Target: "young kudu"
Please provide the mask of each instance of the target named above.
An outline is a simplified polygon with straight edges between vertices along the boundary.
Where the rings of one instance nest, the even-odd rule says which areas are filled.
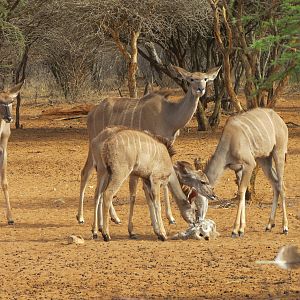
[[[217,180],[226,167],[234,170],[238,179],[238,186],[239,204],[232,234],[233,238],[244,234],[246,224],[245,215],[245,193],[250,181],[251,174],[256,164],[260,165],[271,184],[273,189],[273,203],[270,218],[266,230],[271,230],[275,225],[275,216],[279,195],[281,196],[283,213],[283,233],[287,234],[288,230],[288,223],[286,210],[284,186],[283,180],[285,160],[287,152],[288,134],[288,130],[286,125],[279,115],[272,109],[257,108],[229,118],[226,123],[221,137],[215,152],[208,162],[204,170],[212,186],[214,186]],[[274,161],[275,169],[272,166],[272,160]]]
[[[9,89],[8,91],[4,91],[0,92],[0,117],[1,121],[0,128],[0,167],[1,183],[6,203],[6,215],[7,221],[9,225],[14,224],[14,220],[13,220],[9,198],[7,176],[7,146],[11,131],[10,128],[10,123],[13,121],[12,116],[12,103],[14,99],[18,94],[22,86],[23,82],[22,82]]]
[[[95,137],[108,126],[117,125],[125,126],[141,130],[146,130],[152,133],[174,141],[177,132],[189,122],[193,115],[197,107],[199,99],[205,92],[207,82],[214,80],[218,74],[220,67],[213,68],[206,73],[197,72],[191,73],[179,67],[172,66],[172,68],[181,78],[189,83],[189,87],[185,96],[179,102],[172,102],[165,98],[164,93],[152,93],[139,99],[125,98],[107,98],[100,102],[88,115],[87,123],[89,138],[89,149],[87,159],[81,173],[80,195],[77,219],[79,223],[84,223],[83,210],[84,194],[88,179],[93,169],[93,162],[91,150],[91,140]],[[131,182],[131,197],[135,197],[137,180],[132,179]],[[175,221],[170,210],[170,206],[167,202],[167,215],[171,224]],[[111,208],[112,217],[115,221],[119,221],[118,217],[114,214],[114,209]]]
[[[97,171],[97,186],[95,194],[95,211],[93,229],[93,236],[97,237],[98,225],[102,226],[101,218],[103,214],[103,223],[102,234],[105,241],[110,241],[108,216],[113,197],[117,192],[125,180],[132,174],[143,179],[145,193],[150,212],[151,221],[153,228],[159,239],[164,240],[167,238],[161,216],[160,195],[160,189],[161,185],[168,185],[173,195],[180,210],[182,217],[189,223],[194,223],[194,212],[181,189],[170,156],[173,152],[170,142],[163,138],[154,136],[146,132],[122,127],[108,127],[97,136],[91,143],[91,149],[95,166]],[[209,184],[203,184],[201,191],[206,197],[213,197],[213,193]],[[130,214],[128,227],[129,235],[133,235],[132,213]],[[102,207],[99,214],[99,206]],[[103,205],[102,202],[102,193],[103,195]]]

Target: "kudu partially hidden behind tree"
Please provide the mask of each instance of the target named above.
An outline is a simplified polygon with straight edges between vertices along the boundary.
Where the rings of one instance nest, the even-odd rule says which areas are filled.
[[[194,211],[182,190],[173,167],[171,156],[175,153],[171,144],[167,139],[150,134],[146,132],[117,126],[118,127],[108,127],[92,140],[91,147],[94,164],[97,171],[97,185],[95,195],[95,210],[93,230],[93,237],[97,237],[98,226],[100,226],[104,240],[110,241],[109,226],[109,210],[111,206],[113,197],[120,188],[122,184],[131,174],[143,178],[144,189],[150,212],[151,221],[154,231],[160,240],[166,240],[167,236],[163,223],[161,215],[160,194],[160,187],[168,185],[173,195],[180,210],[182,217],[191,225],[195,220],[195,216]],[[214,197],[213,191],[207,181],[201,184],[200,192],[207,197]],[[132,214],[129,217],[129,224],[128,229],[130,237],[133,235]],[[191,176],[189,180],[196,181]],[[102,203],[102,194],[103,196],[103,206]],[[103,214],[103,223],[101,218]]]
[[[245,215],[245,193],[250,181],[251,174],[256,165],[259,164],[272,185],[273,191],[273,201],[269,222],[265,230],[271,230],[275,225],[275,216],[278,203],[279,194],[282,200],[283,220],[283,233],[287,234],[288,230],[288,223],[286,210],[285,195],[283,179],[288,140],[288,130],[286,125],[279,115],[272,109],[257,108],[229,118],[226,123],[221,137],[215,152],[208,162],[204,171],[213,187],[217,180],[227,167],[235,171],[238,180],[238,190],[239,202],[238,209],[232,233],[233,237],[244,234],[246,224]],[[275,168],[272,167],[273,160]]]
[[[0,167],[1,183],[6,203],[6,217],[9,225],[14,224],[14,221],[12,216],[10,203],[9,198],[7,176],[7,146],[11,131],[10,128],[10,123],[13,121],[12,116],[12,103],[19,93],[22,86],[23,82],[22,82],[9,89],[8,91],[4,91],[0,92],[0,117],[1,121],[0,128]]]
[[[147,130],[152,133],[166,138],[174,142],[178,130],[184,127],[191,119],[197,107],[199,99],[205,92],[207,82],[214,80],[218,74],[220,67],[214,68],[205,73],[197,72],[191,73],[179,67],[171,66],[174,72],[189,83],[189,87],[185,96],[179,102],[172,102],[166,98],[163,93],[151,93],[139,99],[129,98],[107,98],[101,101],[88,115],[87,123],[89,138],[89,150],[86,162],[81,172],[80,197],[77,217],[78,223],[84,223],[83,211],[84,193],[88,179],[93,169],[93,162],[91,150],[91,141],[100,132],[108,126],[115,125],[120,125],[141,130]],[[170,222],[174,219],[170,211],[168,218]],[[113,220],[119,221],[116,215],[112,215]],[[111,215],[115,211],[111,208]],[[132,190],[137,190],[134,186]],[[171,207],[168,203],[166,207]]]

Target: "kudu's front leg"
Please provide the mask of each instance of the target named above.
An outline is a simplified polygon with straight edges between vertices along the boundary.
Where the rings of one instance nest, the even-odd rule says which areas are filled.
[[[2,147],[0,149],[0,159],[2,163],[1,164],[1,183],[4,194],[6,205],[6,216],[8,224],[10,225],[14,224],[14,219],[13,221],[10,203],[8,189],[7,172],[7,154],[6,150]]]
[[[169,190],[167,185],[163,185],[163,189],[164,199],[166,215],[168,220],[169,220],[169,224],[174,224],[176,223],[174,217],[173,217],[170,203]]]
[[[243,170],[241,178],[239,185],[238,193],[239,197],[239,203],[236,218],[233,229],[232,233],[232,237],[244,236],[244,233],[246,225],[246,217],[245,198],[245,194],[250,181],[251,175],[253,170],[255,166],[255,162],[254,161],[254,165],[247,165],[243,167]]]

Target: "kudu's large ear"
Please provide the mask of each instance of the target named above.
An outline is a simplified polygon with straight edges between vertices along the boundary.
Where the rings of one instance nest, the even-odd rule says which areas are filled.
[[[191,73],[180,67],[172,65],[170,65],[170,69],[172,70],[183,79],[187,81],[192,77],[192,73]]]
[[[23,80],[22,82],[21,82],[10,88],[8,92],[7,93],[10,98],[13,99],[18,95],[22,86],[24,82]]]
[[[180,174],[186,174],[190,173],[191,170],[195,171],[192,165],[189,163],[185,161],[178,161],[174,164],[174,168],[177,174],[179,173]]]
[[[207,77],[207,81],[213,81],[217,76],[222,66],[218,67],[215,67],[209,70],[205,73]]]

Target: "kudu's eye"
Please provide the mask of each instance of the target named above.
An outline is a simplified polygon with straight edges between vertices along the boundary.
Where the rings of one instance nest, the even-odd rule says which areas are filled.
[[[190,81],[193,82],[195,80],[192,78],[190,78]]]
[[[207,184],[207,182],[202,180],[200,180],[201,184]]]
[[[207,82],[208,80],[208,78],[204,78],[204,81]]]

